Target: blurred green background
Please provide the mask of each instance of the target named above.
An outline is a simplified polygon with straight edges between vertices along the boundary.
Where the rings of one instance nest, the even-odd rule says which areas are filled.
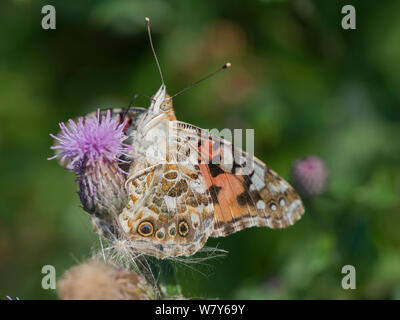
[[[255,154],[287,180],[294,160],[310,154],[322,157],[331,171],[328,192],[310,201],[305,201],[306,215],[288,230],[249,229],[225,238],[209,240],[207,244],[230,251],[226,257],[210,260],[205,263],[179,267],[179,279],[187,297],[262,299],[373,299],[400,299],[400,89],[400,1],[245,1],[130,1],[126,0],[52,1],[14,0],[0,3],[0,300],[7,295],[24,299],[56,299],[55,291],[41,289],[41,266],[49,264],[56,267],[58,277],[71,266],[85,259],[98,238],[93,232],[87,216],[80,207],[73,175],[46,158],[53,154],[49,148],[53,142],[48,133],[58,132],[58,123],[100,108],[126,106],[135,93],[152,94],[159,88],[160,81],[147,39],[144,17],[151,17],[154,42],[171,95],[229,60],[232,67],[173,100],[178,119],[206,128],[255,128]],[[341,9],[344,4],[354,4],[357,14],[357,30],[343,30]],[[357,272],[357,290],[343,290],[341,268],[348,264],[354,265]],[[56,7],[56,30],[43,30],[41,9],[47,3]],[[142,98],[136,104],[148,107],[148,101]]]

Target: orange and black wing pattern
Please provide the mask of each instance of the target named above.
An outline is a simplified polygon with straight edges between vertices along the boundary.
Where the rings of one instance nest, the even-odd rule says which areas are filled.
[[[225,236],[243,229],[255,226],[266,226],[272,228],[285,228],[295,223],[304,214],[304,207],[298,194],[287,182],[257,158],[234,146],[231,142],[212,135],[207,131],[191,125],[175,121],[174,125],[175,129],[184,131],[179,135],[189,135],[198,137],[191,139],[192,148],[198,152],[198,164],[213,203],[214,211],[214,229],[211,236],[216,237]]]

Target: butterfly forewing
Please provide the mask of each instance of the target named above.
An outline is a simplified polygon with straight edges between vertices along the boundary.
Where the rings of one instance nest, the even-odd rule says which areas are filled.
[[[180,139],[184,138],[194,152],[198,153],[199,166],[214,206],[214,229],[211,235],[213,237],[225,236],[248,227],[257,226],[267,226],[271,228],[285,228],[293,224],[302,216],[304,209],[300,198],[294,189],[282,178],[255,157],[234,146],[228,141],[212,135],[207,131],[185,123],[176,121],[171,123],[171,129],[178,132]]]

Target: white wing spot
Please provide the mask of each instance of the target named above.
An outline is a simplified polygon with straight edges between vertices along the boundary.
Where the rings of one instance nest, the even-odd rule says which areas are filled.
[[[191,215],[191,219],[193,228],[197,229],[196,228],[200,225],[200,220],[198,215],[193,213]]]
[[[269,183],[269,188],[271,192],[275,193],[279,193],[280,192],[279,185],[278,187],[273,184],[274,183]]]
[[[301,201],[300,200],[296,200],[294,201],[290,204],[290,205],[288,209],[288,212],[289,216],[292,216],[298,209],[301,205]]]
[[[174,211],[176,208],[176,201],[174,197],[171,197],[166,195],[166,196],[163,197],[164,200],[167,207],[168,211]]]
[[[256,205],[257,209],[265,209],[266,207],[266,205],[264,201],[260,200],[259,200]]]
[[[129,219],[124,219],[125,217],[129,217],[129,215],[123,213],[119,216],[119,220],[122,227],[125,232],[128,232],[132,229],[128,227],[128,223]]]
[[[255,162],[254,170],[255,174],[259,177],[264,180],[265,178],[265,172],[264,168],[260,166],[256,163]]]
[[[287,190],[289,189],[289,185],[285,182],[284,181],[280,181],[280,188],[282,193],[283,193]]]
[[[205,187],[199,182],[201,181],[195,181],[195,182],[191,184],[191,188],[193,192],[194,191],[198,193],[205,193],[206,191]]]
[[[269,189],[272,191],[270,192],[279,193],[283,193],[287,190],[289,189],[289,185],[285,182],[284,181],[280,181],[278,185],[272,184],[274,183],[269,183]]]
[[[251,178],[251,182],[252,181],[255,187],[255,189],[260,190],[262,190],[264,188],[265,184],[264,182],[258,175],[254,174],[253,175]]]

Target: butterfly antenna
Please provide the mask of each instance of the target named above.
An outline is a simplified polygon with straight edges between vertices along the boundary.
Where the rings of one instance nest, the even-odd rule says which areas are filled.
[[[147,16],[145,19],[148,33],[150,43],[153,54],[159,71],[162,83],[164,86],[164,81],[160,65],[156,54],[154,48],[151,35],[150,24],[150,20]]]
[[[128,113],[134,101],[140,96],[142,95],[140,94],[135,94],[135,96],[133,98],[130,102],[128,106],[128,107],[124,113],[122,117],[123,120],[125,117]]]
[[[123,118],[127,115],[135,100],[139,97],[144,97],[150,100],[152,100],[152,98],[146,95],[142,94],[135,94],[133,98],[130,102],[126,110],[123,115]]]
[[[181,90],[175,94],[170,97],[169,99],[171,99],[180,94],[186,91],[194,86],[207,79],[213,76],[219,72],[230,67],[231,67],[231,63],[229,62],[227,63],[226,63],[221,67],[215,71],[211,73],[197,81],[193,83],[187,87]]]

